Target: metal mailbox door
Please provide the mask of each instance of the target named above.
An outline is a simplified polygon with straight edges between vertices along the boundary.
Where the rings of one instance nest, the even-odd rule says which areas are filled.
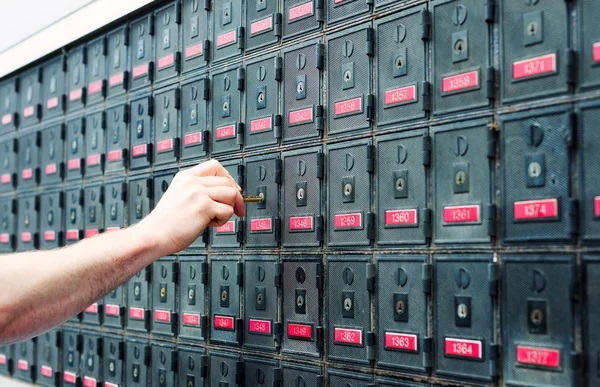
[[[152,267],[151,265],[136,273],[127,283],[126,303],[127,307],[126,324],[128,330],[143,332],[149,331],[150,325],[150,313],[149,294],[150,282],[152,275]]]
[[[282,276],[283,283],[282,304],[283,331],[281,339],[282,353],[305,356],[319,357],[323,350],[323,325],[322,321],[323,295],[323,266],[321,262],[321,256],[287,256],[282,258],[283,271]]]
[[[283,247],[319,247],[323,239],[322,192],[322,183],[324,176],[324,155],[320,147],[316,147],[299,151],[283,152],[283,171],[284,177],[283,196],[284,200],[283,217]]]
[[[18,94],[17,90],[18,86],[18,79],[14,77],[5,81],[0,84],[0,133],[4,134],[13,132],[16,128],[18,119]]]
[[[542,381],[547,386],[556,386],[579,385],[579,369],[580,355],[575,350],[575,340],[576,308],[574,301],[577,291],[577,265],[574,256],[565,255],[543,254],[545,255],[511,256],[506,255],[501,257],[503,270],[502,299],[503,311],[502,316],[503,348],[503,377],[507,385],[530,385]]]
[[[590,387],[597,385],[600,381],[600,365],[598,362],[598,358],[600,350],[600,336],[598,330],[594,327],[598,320],[599,312],[596,306],[600,300],[600,290],[596,285],[600,279],[600,261],[598,255],[587,255],[583,257],[583,269],[582,273],[583,291],[583,332],[584,370],[585,379]]]
[[[65,212],[65,245],[70,245],[78,242],[83,238],[84,218],[83,214],[84,194],[81,186],[73,186],[65,189],[65,206],[64,204]]]
[[[47,191],[40,195],[40,250],[46,250],[55,249],[62,246],[63,242],[63,223],[64,193],[60,190],[54,190],[52,191]]]
[[[125,313],[125,309],[123,300],[125,285],[115,288],[105,296],[102,303],[104,308],[103,319],[103,326],[113,328],[122,329],[124,325],[123,320]]]
[[[329,25],[353,18],[365,13],[371,12],[373,3],[373,0],[335,0],[327,2],[327,24]]]
[[[156,10],[155,15],[155,64],[156,62],[155,70],[154,81],[159,82],[179,75],[181,68],[180,36],[181,12],[181,3],[177,1]]]
[[[104,200],[105,194],[103,185],[100,183],[86,186],[84,190],[84,201],[83,205],[84,211],[84,234],[85,238],[93,237],[104,231]]]
[[[178,319],[176,301],[176,284],[179,271],[179,265],[176,261],[176,257],[164,257],[152,264],[152,306],[153,310],[152,325],[152,334],[159,335],[174,336],[176,332],[177,321]]]
[[[429,16],[426,6],[412,8],[389,17],[378,19],[375,24],[378,54],[375,58],[377,107],[377,128],[393,125],[402,122],[424,118],[431,109],[431,86],[428,80],[428,71],[426,50],[429,37],[429,27],[422,21]]]
[[[211,44],[208,38],[208,30],[209,20],[208,11],[210,11],[210,3],[204,2],[204,4],[199,0],[182,0],[182,39],[183,53],[182,72],[185,73],[207,66],[210,54]]]
[[[209,365],[208,367],[210,386],[221,386],[234,387],[243,386],[243,362],[240,354],[225,352],[211,351],[209,354]]]
[[[579,29],[578,39],[579,45],[578,49],[579,53],[579,74],[580,86],[585,89],[596,88],[600,85],[599,79],[600,71],[600,27],[595,21],[595,15],[598,15],[600,11],[600,4],[596,2],[580,2],[578,7]]]
[[[282,369],[282,376],[283,386],[313,386],[320,387],[324,385],[323,371],[321,367],[308,366],[290,362],[289,363],[283,362],[281,363]]]
[[[161,344],[154,342],[152,344],[152,358],[151,375],[152,385],[170,387],[175,387],[175,379],[177,371],[177,351],[175,346],[171,344]]]
[[[210,336],[211,342],[221,343],[231,345],[237,345],[241,342],[243,331],[243,321],[240,316],[240,285],[242,285],[243,275],[243,267],[240,261],[241,256],[211,256],[210,261],[211,278],[210,282],[211,286],[210,297],[210,310],[212,314],[210,324]]]
[[[0,347],[0,374],[10,376],[13,372],[13,361],[12,354],[14,345],[8,345]]]
[[[493,177],[492,160],[494,156],[495,146],[488,127],[489,118],[440,126],[432,128],[433,139],[432,166],[432,180],[434,214],[433,241],[438,244],[456,243],[489,243],[495,232],[494,216],[496,211],[492,201],[493,193],[492,189]]]
[[[62,335],[62,377],[64,386],[68,386],[72,385],[75,386],[80,385],[81,379],[80,371],[81,369],[80,365],[83,340],[78,330],[64,328]]]
[[[280,225],[279,212],[280,194],[279,189],[281,182],[281,160],[278,154],[262,156],[246,159],[245,178],[246,176],[245,189],[246,194],[254,196],[259,196],[263,198],[263,203],[247,203],[245,209],[245,247],[249,248],[268,247],[278,247],[280,240]]]
[[[41,130],[40,165],[40,185],[47,186],[57,185],[61,184],[64,176],[64,148],[65,124],[57,124]]]
[[[179,317],[178,336],[184,339],[196,341],[203,341],[207,338],[206,331],[208,320],[206,304],[206,288],[208,281],[208,264],[205,256],[180,256],[179,290],[180,294],[179,301]]]
[[[42,93],[43,99],[41,99],[42,107],[42,117],[44,121],[48,121],[56,117],[63,115],[66,107],[66,93],[65,95],[67,56],[61,55],[50,60],[43,65],[42,70]]]
[[[206,74],[199,78],[182,84],[181,89],[181,153],[180,157],[182,162],[196,160],[206,158],[208,146],[210,127],[208,120],[207,111],[211,93],[209,80]]]
[[[17,186],[19,190],[28,190],[36,188],[39,182],[40,152],[39,148],[40,142],[40,133],[36,130],[25,134],[21,134],[18,138],[19,151],[17,153],[19,165],[18,168],[18,179]]]
[[[281,325],[278,317],[279,299],[278,292],[281,285],[281,266],[278,261],[278,256],[262,255],[260,256],[245,256],[244,261],[244,324],[244,347],[266,351],[275,351],[281,346]]]
[[[20,97],[20,105],[21,109],[20,114],[20,119],[18,125],[20,130],[22,129],[39,123],[42,116],[42,108],[41,104],[42,96],[42,87],[41,83],[43,74],[42,67],[37,67],[19,76],[20,78],[20,83],[19,87]]]
[[[137,223],[145,217],[150,211],[152,204],[152,180],[147,174],[129,179],[128,191],[128,224],[131,225]]]
[[[279,42],[282,32],[282,15],[279,11],[280,4],[280,0],[247,0],[245,3],[245,24],[247,28],[245,36],[245,43],[244,47],[246,52],[273,45]]]
[[[85,150],[86,160],[84,169],[86,178],[97,176],[102,176],[105,162],[105,141],[106,113],[102,110],[87,114],[85,120]]]
[[[270,360],[247,356],[244,359],[244,368],[243,372],[244,376],[244,386],[279,386],[281,382],[281,374],[280,376],[281,369],[277,360]]]
[[[245,98],[245,137],[244,144],[246,148],[266,147],[276,145],[281,137],[281,116],[279,112],[279,84],[281,80],[281,57],[277,55],[259,59],[258,61],[247,62],[245,70],[246,75]],[[258,2],[274,0],[254,0]]]
[[[17,200],[13,197],[0,199],[0,253],[8,253],[13,252],[16,246],[16,237],[17,218],[16,214],[17,208]]]
[[[327,370],[327,385],[330,387],[375,387],[372,376],[367,374],[355,373],[331,368]]]
[[[104,204],[104,220],[105,232],[115,231],[124,227],[125,207],[125,203],[127,196],[127,185],[124,179],[120,179],[118,180],[112,180],[105,183],[104,194],[105,201]]]
[[[501,194],[503,202],[503,212],[504,226],[503,234],[505,242],[570,242],[575,231],[577,213],[575,200],[571,198],[571,168],[570,164],[572,148],[575,141],[571,106],[558,107],[513,114],[500,117],[501,125],[501,147],[502,163]]]
[[[139,340],[127,339],[126,344],[126,352],[125,357],[126,361],[125,372],[125,385],[129,387],[146,387],[151,384],[151,380],[148,379],[148,367],[152,365],[151,350],[147,340]]]
[[[18,199],[18,207],[17,212],[18,216],[17,231],[17,238],[16,251],[23,251],[34,250],[38,248],[38,244],[37,242],[39,229],[38,216],[38,197],[33,194],[28,195],[20,195]]]
[[[377,176],[376,180],[377,218],[378,223],[376,241],[378,246],[407,245],[405,244],[424,245],[431,237],[431,211],[428,207],[428,191],[427,170],[430,163],[431,141],[425,129],[385,136],[377,137]]]
[[[214,39],[212,46],[212,60],[216,62],[231,58],[240,55],[244,47],[244,41],[245,31],[242,25],[243,20],[242,11],[242,1],[219,0],[215,0],[213,5],[212,14],[213,22],[212,31]]]
[[[86,75],[87,53],[86,47],[83,45],[69,51],[67,55],[67,108],[69,112],[81,109],[85,106],[86,90]]]
[[[327,359],[331,361],[339,361],[363,364],[370,364],[374,356],[374,335],[371,328],[371,293],[373,289],[373,283],[374,269],[371,263],[371,256],[333,255],[326,256],[327,264],[327,284],[326,309],[328,333],[327,338]]]
[[[205,349],[179,346],[178,349],[178,371],[179,387],[203,387],[207,384],[206,380],[207,376],[208,360]]]
[[[434,255],[434,298],[435,364],[435,374],[452,377],[492,381],[496,375],[497,344],[495,342],[494,308],[497,283],[497,268],[489,255],[466,254],[456,255]]]
[[[152,96],[142,96],[131,101],[130,108],[130,133],[129,144],[130,148],[129,157],[129,165],[131,169],[142,169],[150,167],[152,159],[152,117],[154,114],[154,101]]]
[[[431,338],[428,334],[428,295],[430,291],[430,268],[427,262],[427,256],[421,255],[376,255],[377,285],[375,307],[376,305],[377,347],[377,365],[386,368],[396,368],[414,372],[425,373],[431,366]]]
[[[323,81],[322,72],[324,65],[324,55],[325,47],[320,38],[283,50],[283,84],[282,89],[283,109],[282,115],[283,123],[283,142],[301,141],[311,138],[320,138],[324,129],[324,114],[322,92]]]
[[[211,249],[219,250],[220,249],[234,249],[239,248],[242,241],[243,232],[242,227],[242,221],[235,213],[226,223],[218,227],[213,227],[210,229]],[[237,184],[243,187],[244,185],[244,167],[241,159],[239,159],[221,163],[223,166],[232,177],[236,180]]]
[[[524,1],[509,5],[499,1],[500,32],[501,76],[502,97],[503,103],[512,103],[523,100],[538,97],[547,97],[568,92],[574,80],[575,67],[573,62],[575,55],[571,48],[572,22],[569,17],[570,7],[564,2],[559,0],[543,1]]]
[[[153,63],[154,53],[154,16],[150,14],[133,21],[130,28],[131,32],[131,66],[132,70],[131,77],[131,90],[137,89],[151,85],[154,73],[154,61]]]
[[[580,228],[580,235],[584,242],[593,243],[600,241],[600,192],[596,189],[600,184],[600,177],[598,173],[600,166],[600,160],[596,157],[597,150],[600,145],[600,135],[594,130],[600,123],[600,104],[593,102],[584,102],[578,106],[578,138],[577,140],[580,145],[579,154],[579,194],[580,198],[579,202],[580,210],[579,214]]]
[[[212,74],[212,125],[211,150],[213,154],[240,151],[243,144],[243,128],[241,112],[241,98],[244,87],[244,72],[243,68],[236,68],[230,69],[226,68],[224,72]]]
[[[155,92],[156,114],[154,133],[154,164],[156,165],[177,163],[179,153],[179,115],[181,96],[179,87],[174,87]]]
[[[118,387],[122,386],[123,380],[124,360],[125,350],[122,336],[103,334],[102,359],[102,373],[105,387]]]
[[[87,93],[86,104],[90,105],[103,101],[106,95],[106,78],[107,68],[106,64],[107,46],[107,41],[105,36],[102,36],[88,43],[86,48],[88,57],[87,68]]]
[[[294,37],[321,29],[325,19],[323,2],[318,0],[283,0],[283,28],[283,41],[288,40]]]
[[[82,362],[82,382],[83,386],[95,386],[101,383],[102,379],[102,357],[103,339],[96,333],[87,332],[83,331]]]
[[[105,138],[106,142],[105,147],[106,155],[104,167],[106,175],[115,174],[124,175],[128,159],[127,137],[127,133],[129,118],[129,106],[126,104],[120,104],[109,107],[106,112],[106,131]]]
[[[353,28],[347,29],[340,33],[330,35],[327,40],[327,130],[328,136],[337,135],[343,135],[353,131],[370,130],[373,117],[374,99],[371,93],[372,61],[374,50],[375,31],[368,23]],[[358,2],[362,0],[343,0],[342,5],[346,2]]]
[[[491,106],[495,93],[495,71],[491,64],[490,48],[492,43],[490,22],[493,22],[493,15],[488,14],[493,11],[493,6],[477,0],[449,0],[434,3],[432,9],[432,49],[433,53],[432,60],[434,93],[433,104],[433,112],[437,115]]]
[[[33,382],[36,375],[35,371],[36,369],[36,344],[35,339],[28,339],[15,344],[14,355],[16,363],[16,367],[14,369],[13,377],[28,382]]]
[[[56,330],[51,330],[37,337],[36,371],[36,383],[46,387],[54,387],[60,385],[60,371],[59,367],[60,361],[60,354],[59,350],[61,346],[62,337],[61,336],[61,332]]]
[[[328,247],[369,246],[373,236],[373,215],[371,211],[372,175],[374,164],[374,148],[370,140],[365,141],[358,141],[327,147],[327,174],[328,178],[327,197],[328,221]]]
[[[64,148],[66,159],[66,169],[65,180],[81,180],[84,172],[85,152],[84,131],[85,133],[85,122],[84,118],[80,116],[67,121],[67,131],[66,142]]]
[[[13,192],[17,185],[17,159],[18,141],[13,138],[8,138],[0,143],[0,193]]]
[[[107,38],[107,72],[108,84],[106,93],[108,98],[125,93],[129,86],[130,67],[129,52],[129,26],[124,26],[108,33]]]

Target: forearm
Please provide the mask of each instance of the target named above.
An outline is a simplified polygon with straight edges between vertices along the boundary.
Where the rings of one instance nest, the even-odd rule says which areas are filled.
[[[130,228],[84,240],[72,246],[50,251],[30,252],[12,255],[0,256],[0,285],[3,290],[0,294],[0,345],[28,338],[44,332],[64,322],[126,281],[137,272],[159,258],[162,254],[153,231],[146,229],[140,224]]]

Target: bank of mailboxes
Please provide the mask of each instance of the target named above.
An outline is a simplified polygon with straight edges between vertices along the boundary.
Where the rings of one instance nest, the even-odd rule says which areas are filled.
[[[597,385],[600,338],[595,332],[598,266],[596,246],[600,240],[599,139],[600,103],[595,100],[600,56],[597,2],[529,1],[512,4],[507,1],[443,0],[417,5],[387,0],[298,0],[216,1],[182,0],[163,3],[0,81],[0,252],[49,250],[139,223],[162,199],[179,169],[216,157],[247,195],[263,197],[263,203],[246,203],[245,214],[209,230],[178,255],[161,258],[89,306],[60,329],[0,350],[0,372],[42,385],[169,386],[417,386],[435,383],[530,385]],[[580,242],[589,250],[577,258],[578,250],[560,251]],[[544,253],[545,243],[554,245],[553,253]],[[415,381],[400,380],[409,373]]]

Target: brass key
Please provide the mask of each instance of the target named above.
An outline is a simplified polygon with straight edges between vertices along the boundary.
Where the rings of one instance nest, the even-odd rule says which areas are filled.
[[[264,200],[264,198],[260,196],[243,196],[243,198],[244,202],[255,203],[262,203]]]

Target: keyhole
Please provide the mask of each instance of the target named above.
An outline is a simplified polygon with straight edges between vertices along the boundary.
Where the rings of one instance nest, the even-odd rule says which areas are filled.
[[[532,21],[528,24],[527,31],[529,35],[529,36],[533,36],[537,34],[539,29],[537,22],[533,21]]]
[[[302,82],[298,82],[297,87],[297,91],[298,93],[302,93],[304,89],[304,83]]]
[[[468,307],[464,304],[459,304],[457,310],[457,314],[459,318],[464,319],[467,317],[468,313]]]
[[[536,309],[532,310],[530,317],[531,322],[536,325],[540,325],[543,321],[544,319],[543,312],[539,309]]]
[[[223,111],[227,112],[229,109],[229,105],[227,101],[226,101],[224,102],[223,103]]]
[[[344,185],[344,195],[346,196],[350,196],[352,193],[352,185],[348,183]]]
[[[352,76],[352,74],[350,70],[346,70],[344,73],[344,80],[345,82],[349,82],[351,80]]]
[[[396,68],[400,69],[403,68],[404,64],[404,61],[402,56],[398,56],[395,61]]]
[[[193,299],[195,295],[195,293],[193,289],[190,289],[188,292],[188,297],[189,299]]]
[[[463,40],[460,40],[460,39],[456,41],[455,46],[455,51],[458,53],[462,53],[464,49],[464,44]]]
[[[297,298],[297,305],[298,307],[302,307],[304,304],[304,297],[301,295],[300,294]]]
[[[140,134],[143,132],[143,125],[142,123],[138,123],[137,128],[137,133]]]
[[[344,308],[346,311],[350,311],[352,307],[352,300],[349,298],[345,298],[344,303]]]
[[[466,175],[464,171],[458,171],[455,178],[457,186],[458,185],[463,185],[466,179]]]
[[[138,378],[139,372],[139,370],[136,366],[136,368],[134,368],[133,373],[134,378]]]
[[[258,293],[257,296],[256,300],[258,305],[262,305],[263,301],[263,295],[262,293]]]
[[[160,384],[164,384],[165,382],[165,378],[164,374],[161,374],[160,377]]]
[[[265,93],[261,92],[258,94],[258,98],[257,99],[259,103],[265,102],[264,101],[264,94]]]
[[[304,190],[303,188],[299,188],[297,192],[297,197],[299,200],[303,200],[304,196]]]
[[[399,314],[403,314],[404,310],[405,310],[405,306],[404,301],[400,300],[396,302],[396,313]]]
[[[109,370],[112,374],[115,370],[115,365],[113,361],[112,360],[109,364]]]
[[[226,292],[225,290],[221,292],[221,299],[223,302],[227,301],[228,297],[228,295],[227,290]]]
[[[166,295],[166,288],[162,287],[161,287],[160,291],[160,295],[161,297],[165,297]]]
[[[530,177],[532,178],[536,178],[540,176],[541,172],[541,165],[537,162],[533,162],[529,164],[528,171]]]
[[[401,177],[396,180],[396,189],[397,191],[401,191],[403,190],[405,186],[405,182],[404,178]]]
[[[192,109],[190,113],[190,116],[192,120],[196,119],[196,110],[194,109]]]
[[[224,11],[224,15],[225,17],[229,17],[230,11],[229,13],[229,9],[225,9]]]
[[[135,296],[139,296],[140,294],[140,288],[137,284],[134,288],[134,294]]]

